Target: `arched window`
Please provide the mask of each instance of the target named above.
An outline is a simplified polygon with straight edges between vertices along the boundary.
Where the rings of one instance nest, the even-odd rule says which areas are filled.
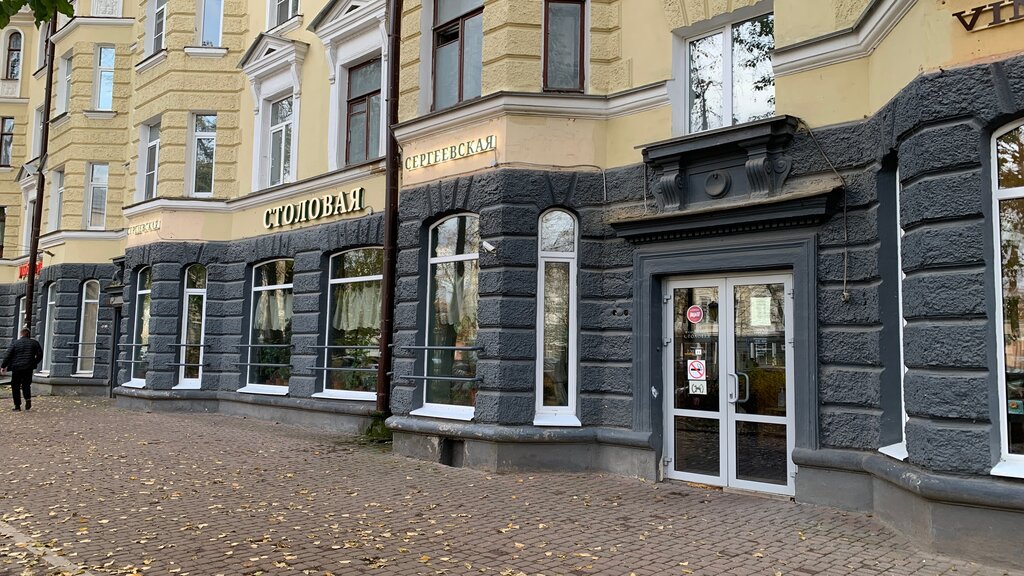
[[[455,215],[430,228],[430,241],[428,292],[429,296],[426,332],[424,406],[413,415],[427,415],[468,420],[473,417],[477,386],[476,368],[479,349],[476,344],[478,331],[479,270],[478,253],[480,244],[479,219],[476,215]]]
[[[151,295],[152,289],[152,269],[147,267],[138,271],[135,307],[134,336],[132,348],[131,379],[127,385],[137,387],[145,386],[148,369],[148,350],[150,334]]]
[[[87,280],[83,285],[82,289],[80,311],[80,324],[77,351],[77,361],[76,374],[84,376],[91,376],[94,370],[97,347],[97,338],[100,286],[98,280]]]
[[[247,384],[241,391],[283,395],[287,393],[291,374],[293,279],[293,261],[288,258],[264,263],[253,268],[251,323],[248,361]]]
[[[329,303],[327,311],[326,334],[326,365],[323,392],[325,396],[370,400],[375,399],[377,364],[379,359],[381,292],[383,265],[383,250],[378,248],[363,248],[336,254],[331,258]]]
[[[54,346],[57,303],[57,288],[56,283],[50,283],[47,288],[43,349],[43,357],[40,372],[49,373],[52,367],[54,352]]]
[[[22,44],[22,36],[20,32],[12,32],[8,37],[6,57],[6,63],[4,75],[5,79],[19,79],[21,70]]]
[[[202,370],[204,358],[205,328],[205,308],[207,277],[206,267],[195,263],[185,270],[185,285],[182,315],[182,338],[181,346],[182,360],[179,375],[179,388],[188,388],[197,389],[201,387]]]
[[[993,145],[993,157],[996,164],[993,171],[993,214],[998,215],[997,232],[999,236],[997,246],[998,278],[1002,296],[999,303],[1002,322],[997,323],[998,336],[1001,340],[999,359],[999,386],[1001,433],[1001,461],[992,469],[993,474],[1018,477],[1024,477],[1024,123],[1018,123],[995,134]]]
[[[576,364],[577,320],[576,315],[577,283],[577,224],[573,215],[563,210],[553,209],[541,214],[539,226],[537,351],[537,385],[535,425],[579,426],[580,422],[576,414]]]

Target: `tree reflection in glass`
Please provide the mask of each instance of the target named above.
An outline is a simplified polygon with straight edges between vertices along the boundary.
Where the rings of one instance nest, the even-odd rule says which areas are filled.
[[[348,251],[334,256],[332,260],[332,268],[328,330],[328,368],[346,368],[346,370],[327,370],[326,389],[342,391],[374,392],[376,384],[376,370],[379,358],[381,283],[383,267],[383,250],[376,248],[367,248]],[[355,371],[347,369],[361,369],[369,371]]]
[[[724,81],[723,58],[723,34],[716,34],[690,42],[689,49],[689,98],[690,131],[695,132],[722,127],[724,115],[724,104],[723,85]]]
[[[1000,189],[1006,189],[1024,187],[1024,126],[1021,126],[998,138],[996,143],[998,163],[998,184]]]
[[[769,118],[774,115],[775,105],[775,84],[771,60],[771,52],[774,48],[774,17],[770,14],[734,26],[732,36],[732,93],[733,103],[732,122],[736,124]]]

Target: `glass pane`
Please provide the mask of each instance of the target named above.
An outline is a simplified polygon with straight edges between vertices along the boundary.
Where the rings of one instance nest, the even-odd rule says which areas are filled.
[[[156,182],[154,173],[151,172],[146,174],[145,179],[145,198],[148,199],[154,198],[156,194]]]
[[[115,64],[115,51],[113,47],[106,46],[104,47],[100,47],[99,52],[99,67],[104,68],[113,68]]]
[[[447,22],[472,10],[479,8],[483,5],[483,0],[437,0],[435,22],[439,24]]]
[[[255,364],[250,372],[249,383],[276,386],[287,386],[290,378],[291,370],[291,350],[290,346],[292,331],[292,307],[293,301],[291,288],[254,291],[254,300],[251,342],[254,346],[250,350],[250,362]]]
[[[270,184],[273,185],[279,184],[283,181],[282,170],[284,132],[283,130],[276,130],[271,133],[271,156],[270,179]]]
[[[107,164],[93,164],[91,167],[91,182],[94,184],[106,184],[108,181],[109,168]]]
[[[291,139],[292,130],[291,125],[287,124],[284,128],[283,133],[283,147],[282,170],[281,175],[282,181],[287,181],[290,179],[291,171],[291,157],[292,137]]]
[[[736,439],[736,479],[783,485],[787,484],[787,432],[785,424],[772,424],[735,421]]]
[[[213,190],[213,178],[214,164],[215,142],[215,138],[196,138],[196,145],[195,172],[194,191],[197,193],[203,193],[212,194]]]
[[[205,289],[206,285],[207,275],[205,267],[201,265],[192,265],[187,269],[186,276],[186,287],[190,289]]]
[[[689,109],[690,131],[694,132],[722,127],[724,115],[723,86],[724,73],[723,66],[723,33],[703,38],[689,43]]]
[[[463,89],[462,100],[468,100],[481,95],[482,85],[481,75],[482,67],[483,23],[483,15],[480,14],[464,21],[463,54]]]
[[[78,351],[78,372],[92,372],[95,364],[97,330],[99,305],[97,300],[98,296],[98,283],[90,282],[85,285],[85,292],[83,300],[82,323]]]
[[[355,278],[360,277],[377,276],[383,274],[383,250],[374,248],[353,250],[333,256],[332,279]]]
[[[13,139],[13,135],[3,135],[0,139],[0,165],[5,166],[11,166]]]
[[[14,133],[13,132],[15,124],[14,119],[9,117],[4,117],[2,125],[2,132],[8,134]]]
[[[160,134],[161,126],[160,123],[149,126],[148,131],[148,142],[151,143],[155,142],[160,139]]]
[[[254,285],[258,287],[266,286],[289,285],[293,283],[293,260],[277,260],[263,264],[255,268],[254,281]]]
[[[104,226],[105,212],[107,192],[107,187],[104,185],[94,185],[91,189],[91,204],[89,218],[89,226]]]
[[[204,0],[203,9],[202,36],[202,46],[220,46],[221,24],[222,0]]]
[[[435,53],[434,102],[435,109],[441,109],[446,108],[458,102],[459,60],[459,42],[455,41],[444,45],[438,46]]]
[[[99,293],[99,282],[91,281],[86,283],[84,289],[84,299],[87,301],[98,301]]]
[[[785,416],[787,411],[786,392],[785,297],[784,284],[766,284],[764,285],[736,286],[734,291],[735,311],[734,336],[736,374],[738,378],[739,397],[735,403],[736,413],[754,414],[770,416]]]
[[[543,215],[541,223],[541,251],[548,252],[575,252],[575,220],[572,215],[560,210],[554,210]]]
[[[139,272],[139,290],[151,290],[152,286],[152,275],[151,268],[146,268]]]
[[[1005,380],[1007,404],[1007,435],[1010,454],[1024,455],[1024,341],[1021,328],[1024,311],[1021,300],[1024,293],[1024,221],[1024,199],[1000,200],[999,208],[1001,235],[1000,244],[1002,271],[1003,323],[1004,338],[1003,347],[1005,362]]]
[[[381,281],[370,281],[333,284],[331,288],[331,311],[328,332],[328,346],[345,346],[345,348],[328,348],[329,363],[327,367],[347,369],[327,371],[326,388],[332,390],[341,390],[371,392],[375,391],[379,353]]]
[[[380,91],[381,87],[381,59],[376,59],[367,63],[351,69],[349,80],[349,98],[356,98],[374,92]]]
[[[381,98],[380,94],[376,94],[370,97],[370,111],[367,126],[368,133],[367,158],[375,158],[380,156],[380,143],[381,109],[380,111]]]
[[[217,115],[213,114],[195,115],[195,133],[215,133],[217,124]]]
[[[292,98],[290,97],[273,103],[271,107],[271,125],[274,126],[290,121],[292,113]]]
[[[473,347],[476,343],[478,324],[477,315],[479,266],[476,260],[431,264],[430,332],[428,336],[428,346]],[[427,375],[457,378],[474,378],[476,374],[477,352],[461,350],[440,350],[427,353]],[[475,404],[476,382],[456,382],[448,380],[433,380],[426,383],[426,402],[452,405],[471,406]]]
[[[184,377],[192,379],[199,378],[201,373],[202,349],[200,345],[203,341],[202,328],[205,298],[202,294],[189,294],[187,298],[186,313],[185,344],[192,344],[196,346],[185,346],[183,352],[183,363],[191,365],[184,367]],[[195,267],[190,267],[190,271]]]
[[[543,337],[543,406],[569,406],[569,348],[570,270],[569,262],[548,262],[543,264],[544,270]]]
[[[276,20],[275,24],[279,24],[283,23],[288,20],[291,16],[289,9],[290,7],[290,2],[287,0],[278,0],[276,10]]]
[[[15,33],[10,36],[9,41],[9,49],[20,49],[22,45],[22,37],[20,33]]]
[[[547,48],[546,61],[547,69],[546,88],[558,90],[580,90],[581,42],[580,33],[582,4],[550,2],[548,6]]]
[[[720,424],[718,420],[710,419],[674,416],[674,428],[675,432],[674,443],[675,452],[673,464],[675,471],[716,476],[721,475],[720,438]]]
[[[97,101],[97,107],[102,110],[108,110],[112,108],[113,89],[114,75],[113,71],[102,71],[99,75],[99,81]]]
[[[720,326],[719,311],[719,289],[715,287],[681,288],[674,291],[673,331],[674,335],[674,408],[714,412],[720,410],[719,337]],[[702,361],[704,380],[690,374],[692,361]]]
[[[138,294],[139,297],[137,305],[135,339],[135,344],[139,344],[139,346],[134,346],[132,359],[136,362],[132,364],[132,379],[145,379],[148,368],[148,350],[150,317],[151,297],[149,293]]]
[[[365,102],[358,106],[354,106],[350,107],[350,113],[348,121],[347,150],[348,162],[353,163],[361,162],[366,160],[366,123]]]
[[[998,138],[997,143],[998,173],[998,185],[1000,189],[1024,187],[1024,125]]]
[[[740,123],[773,117],[775,108],[775,84],[771,59],[771,52],[774,48],[774,22],[771,14],[733,26],[732,66],[733,76],[733,123]]]
[[[463,254],[473,254],[478,252],[480,239],[479,234],[479,219],[474,216],[458,216],[446,220],[432,229],[431,244],[434,248],[430,257],[442,257]]]

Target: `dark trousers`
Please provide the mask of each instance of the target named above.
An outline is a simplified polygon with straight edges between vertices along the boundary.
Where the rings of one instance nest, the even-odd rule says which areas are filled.
[[[23,394],[27,406],[31,406],[31,395],[32,369],[25,369],[21,370],[12,370],[12,378],[11,383],[13,396],[14,406],[21,407],[21,398]]]

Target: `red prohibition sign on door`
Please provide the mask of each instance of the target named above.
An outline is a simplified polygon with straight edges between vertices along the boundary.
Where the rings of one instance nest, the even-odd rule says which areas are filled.
[[[687,308],[686,315],[687,319],[692,323],[700,323],[704,318],[704,313],[703,308],[697,305],[693,305]]]
[[[689,380],[702,381],[706,379],[706,366],[704,360],[688,360],[687,364],[688,378]]]

